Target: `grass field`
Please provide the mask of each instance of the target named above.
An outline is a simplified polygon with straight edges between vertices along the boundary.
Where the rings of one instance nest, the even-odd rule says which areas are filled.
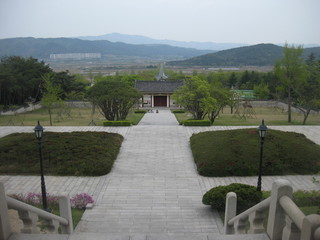
[[[55,109],[52,116],[53,122],[53,126],[87,126],[90,124],[94,123],[98,126],[102,126],[102,122],[106,120],[97,108],[94,114],[92,114],[92,108],[66,108],[62,110]],[[41,109],[30,112],[26,113],[7,116],[8,115],[0,115],[0,126],[8,126],[12,125],[19,126],[35,126],[39,119],[42,126],[50,126],[48,110],[44,109]],[[133,122],[134,125],[138,124],[144,114],[140,113],[136,114],[132,108],[126,120]]]
[[[263,107],[254,109],[254,114],[247,114],[243,118],[243,113],[237,114],[231,114],[230,108],[227,106],[216,120],[213,125],[222,126],[231,126],[254,125],[260,125],[263,118],[267,125],[297,125],[302,125],[303,118],[303,114],[292,113],[292,123],[290,124],[287,122],[288,117],[287,113],[279,109]],[[312,115],[310,114],[307,121],[306,125],[320,125],[320,114]],[[187,113],[179,113],[175,115],[179,122],[192,118],[192,115]]]

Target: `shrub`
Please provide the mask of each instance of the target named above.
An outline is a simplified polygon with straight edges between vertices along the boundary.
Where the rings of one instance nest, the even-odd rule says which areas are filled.
[[[261,201],[262,197],[262,192],[256,190],[254,186],[243,184],[238,183],[234,183],[226,186],[220,186],[213,188],[206,193],[204,195],[202,200],[203,204],[207,205],[211,205],[211,207],[216,209],[220,211],[224,211],[225,209],[226,196],[228,192],[235,192],[237,195],[237,214],[253,206]]]
[[[142,110],[138,109],[140,110],[135,110],[134,113],[139,113],[137,114],[142,113],[144,113],[142,114],[147,113],[147,110]]]
[[[178,113],[185,113],[185,110],[180,109],[178,110],[172,110],[172,113],[176,114],[174,113],[176,113],[180,114]]]
[[[318,205],[320,208],[320,191],[305,191],[299,190],[294,193],[293,194],[293,199],[294,201],[299,207],[312,206]]]
[[[129,121],[104,121],[103,124],[103,126],[131,126],[131,122]]]
[[[183,125],[186,126],[211,126],[211,122],[208,120],[187,120],[183,122]]]

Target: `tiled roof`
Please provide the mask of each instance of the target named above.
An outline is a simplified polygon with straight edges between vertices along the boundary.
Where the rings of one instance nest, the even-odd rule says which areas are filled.
[[[180,81],[135,81],[135,88],[139,91],[143,93],[172,93],[178,89],[183,85],[183,80],[178,80]]]

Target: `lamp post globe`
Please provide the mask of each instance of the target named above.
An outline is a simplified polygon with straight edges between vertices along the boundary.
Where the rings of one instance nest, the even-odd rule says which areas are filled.
[[[262,175],[262,166],[263,150],[264,142],[266,134],[268,128],[266,126],[264,122],[264,120],[262,120],[262,124],[258,127],[258,129],[260,140],[260,150],[259,173],[257,187],[257,191],[261,191]]]
[[[36,138],[39,142],[42,138],[44,129],[40,124],[40,123],[38,119],[38,123],[36,127],[34,129]]]
[[[47,206],[46,189],[44,175],[43,167],[42,148],[42,142],[41,142],[43,135],[44,128],[41,126],[39,120],[38,123],[36,127],[34,128],[35,134],[38,144],[39,149],[40,165],[41,183],[42,201],[44,211],[45,210],[50,212],[50,211]]]

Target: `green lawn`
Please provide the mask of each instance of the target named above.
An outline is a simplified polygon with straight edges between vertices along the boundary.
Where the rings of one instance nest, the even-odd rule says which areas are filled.
[[[66,175],[75,176],[97,176],[104,175],[110,172],[121,146],[123,139],[121,135],[113,133],[99,132],[81,132],[61,133],[45,132],[43,139],[43,149],[44,171],[46,175],[58,175],[62,176]],[[0,138],[0,174],[14,174],[39,175],[39,156],[38,147],[33,133],[15,133],[10,135]]]
[[[52,116],[53,122],[53,126],[88,126],[92,120],[98,126],[102,126],[105,119],[100,113],[98,109],[95,110],[94,114],[92,114],[92,108],[66,108],[62,110],[55,109]],[[41,109],[26,113],[13,115],[12,116],[0,115],[0,126],[5,126],[9,125],[22,126],[22,125],[29,126],[35,126],[38,120],[40,120],[41,125],[46,126],[50,125],[49,119],[49,115],[46,109]],[[144,115],[143,113],[135,113],[133,108],[129,113],[126,120],[133,122],[134,125],[138,124],[141,119]]]
[[[203,132],[192,136],[190,142],[193,155],[199,174],[206,176],[253,176],[258,174],[258,169],[260,148],[259,137],[256,129],[240,129],[236,130],[218,131]],[[320,146],[314,143],[301,134],[289,132],[284,132],[273,130],[269,130],[265,139],[263,161],[263,174],[268,175],[312,174],[320,172],[320,163],[319,159],[320,153]]]
[[[213,124],[215,126],[232,126],[255,125],[260,125],[263,118],[267,125],[297,125],[301,125],[303,120],[303,114],[292,113],[292,123],[290,124],[287,121],[287,117],[288,119],[287,113],[278,109],[274,108],[260,107],[262,108],[254,108],[255,114],[246,114],[244,119],[243,114],[237,115],[239,114],[231,114],[230,108],[226,107],[220,115]],[[311,115],[310,113],[306,124],[311,125],[320,125],[320,114],[316,115]],[[180,122],[192,118],[192,115],[189,113],[177,113],[175,115],[179,123]]]

